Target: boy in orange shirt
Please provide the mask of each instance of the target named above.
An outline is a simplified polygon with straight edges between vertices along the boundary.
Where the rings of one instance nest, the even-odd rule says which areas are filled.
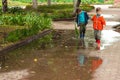
[[[101,31],[102,31],[106,24],[105,20],[103,16],[101,16],[101,12],[102,12],[100,7],[99,7],[97,8],[96,9],[96,16],[95,14],[92,18],[93,24],[94,34],[97,45],[97,48],[100,49],[100,45],[101,41],[100,42],[101,36]]]

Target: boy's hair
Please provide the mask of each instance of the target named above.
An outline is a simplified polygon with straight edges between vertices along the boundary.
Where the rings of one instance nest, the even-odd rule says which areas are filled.
[[[78,8],[76,9],[76,13],[78,13],[82,11],[80,10],[82,9]]]
[[[102,11],[101,10],[101,8],[99,6],[97,9],[96,7],[96,12]]]

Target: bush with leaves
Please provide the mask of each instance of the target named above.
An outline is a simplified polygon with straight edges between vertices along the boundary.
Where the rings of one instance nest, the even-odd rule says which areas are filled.
[[[23,11],[24,10],[20,7],[12,7],[8,9],[8,12],[11,13],[15,14],[16,13],[22,13]]]
[[[20,18],[23,18],[21,19],[25,21],[23,23],[25,24],[23,25],[27,27],[24,29],[18,29],[9,33],[5,40],[9,42],[12,42],[20,40],[26,37],[34,35],[40,32],[41,31],[45,30],[46,29],[51,29],[52,28],[51,25],[51,19],[49,18],[45,18],[38,15],[29,14]],[[8,23],[8,22],[7,20],[5,24]],[[4,21],[7,19],[5,18],[3,19],[6,19],[2,21]],[[12,23],[13,21],[10,22],[10,20],[9,23]],[[22,25],[20,24],[15,24],[18,25]],[[9,16],[8,16],[7,17],[11,17]],[[7,16],[3,16],[5,17]]]
[[[44,5],[39,5],[37,9],[37,11],[41,13],[44,17],[49,17],[53,19],[67,18],[72,18],[73,8],[73,4],[55,4],[50,6]],[[80,6],[81,9],[88,12],[89,11],[93,10],[94,8],[95,7],[88,4],[84,4]],[[26,10],[28,10],[33,7],[31,5],[31,8],[29,4],[26,8]]]
[[[10,25],[18,25],[22,26],[26,23],[24,23],[25,21],[24,16],[20,14],[21,15],[12,15],[8,16],[5,14],[6,15],[3,14],[0,18],[2,19],[0,20],[3,24]]]
[[[2,13],[2,7],[0,5],[0,16]]]

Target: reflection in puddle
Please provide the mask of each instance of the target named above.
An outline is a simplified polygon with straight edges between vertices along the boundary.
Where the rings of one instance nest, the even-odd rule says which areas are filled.
[[[103,60],[101,59],[95,59],[97,60],[92,60],[92,63],[91,70],[94,71],[102,64]]]
[[[29,75],[28,70],[21,70],[19,71],[14,71],[2,73],[0,73],[0,80],[23,80],[25,78],[27,78],[25,77]]]
[[[85,61],[85,55],[81,54],[78,56],[78,59],[80,66],[83,66]]]
[[[112,30],[103,30],[102,33],[102,45],[101,50],[105,49],[106,46],[113,45],[111,44],[117,41],[120,40],[120,33],[116,32]]]

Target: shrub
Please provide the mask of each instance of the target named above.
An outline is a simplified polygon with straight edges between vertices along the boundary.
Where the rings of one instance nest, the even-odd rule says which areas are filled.
[[[55,4],[50,6],[44,5],[39,5],[37,9],[38,13],[39,11],[41,15],[45,17],[48,17],[53,19],[64,18],[72,18],[71,12],[72,14],[73,12],[73,4]],[[86,11],[90,11],[95,8],[93,7],[95,6],[91,6],[87,4],[84,4],[80,6],[81,8],[82,9]],[[26,10],[29,10],[29,8],[32,8],[29,4],[26,8]]]
[[[2,13],[2,7],[0,5],[0,16]]]
[[[24,24],[25,20],[23,16],[24,15],[11,15],[9,16],[3,15],[2,14],[1,19],[2,24],[11,25],[18,25],[23,26],[25,23]]]
[[[24,10],[20,7],[13,7],[9,8],[9,11],[7,12],[15,14],[16,13],[22,13],[23,11]]]
[[[11,42],[17,41],[29,36],[35,35],[36,34],[40,31],[42,31],[46,29],[51,29],[51,19],[47,18],[44,18],[38,15],[28,14],[27,15],[22,17],[21,16],[22,20],[24,20],[23,24],[24,22],[24,26],[29,26],[27,28],[23,29],[18,29],[9,33],[7,37],[5,39],[6,41]],[[18,20],[17,19],[19,18],[16,18],[17,22]],[[8,15],[7,17],[9,17]],[[19,25],[18,23],[17,25]]]

